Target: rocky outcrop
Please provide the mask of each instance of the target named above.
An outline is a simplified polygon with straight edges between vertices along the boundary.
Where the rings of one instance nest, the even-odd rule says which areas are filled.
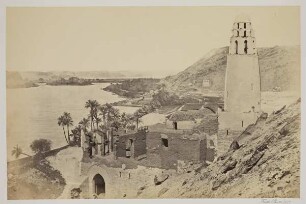
[[[299,197],[300,187],[300,100],[291,105],[274,112],[269,117],[265,114],[260,117],[257,122],[246,131],[234,142],[228,152],[220,157],[209,166],[191,174],[180,175],[173,178],[169,178],[168,185],[162,187],[170,189],[160,197],[186,197],[190,198],[199,197],[208,197],[227,198],[231,197],[238,198],[240,197],[247,198],[290,197],[295,198]]]

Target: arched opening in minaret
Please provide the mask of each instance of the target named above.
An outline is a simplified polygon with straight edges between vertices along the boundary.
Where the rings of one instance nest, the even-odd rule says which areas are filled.
[[[239,41],[235,40],[235,51],[236,49],[235,53],[238,54],[238,42]]]
[[[247,40],[245,40],[244,43],[244,53],[247,54],[248,47],[247,44]]]
[[[246,23],[244,23],[244,28],[246,28]]]
[[[246,31],[244,31],[244,37],[246,37]]]

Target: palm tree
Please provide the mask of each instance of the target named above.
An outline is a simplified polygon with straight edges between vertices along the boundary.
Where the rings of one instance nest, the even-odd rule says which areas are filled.
[[[98,131],[99,125],[99,123],[102,122],[102,119],[98,117],[97,116],[96,114],[95,118],[96,128]]]
[[[20,155],[31,156],[25,153],[24,154],[22,150],[17,144],[12,151],[11,153],[13,157],[15,155],[16,160]]]
[[[67,143],[69,144],[69,142],[66,135],[65,131],[64,126],[66,126],[66,120],[64,116],[60,116],[58,119],[58,125],[61,126],[62,126],[65,138]]]
[[[83,118],[79,123],[80,126],[84,132],[87,132],[87,128],[89,127],[89,120],[85,118]]]
[[[73,121],[71,116],[70,113],[66,112],[65,113],[64,111],[63,116],[65,120],[65,123],[67,127],[68,136],[68,140],[70,143],[70,136],[69,138],[70,134],[69,131],[69,127],[73,125]]]
[[[103,120],[103,124],[106,125],[106,118],[108,109],[106,105],[100,105],[98,109],[100,113],[98,114],[101,115]]]
[[[90,111],[89,116],[91,120],[91,131],[93,127],[93,125],[94,115],[97,114],[97,110],[99,106],[99,103],[95,100],[88,100],[85,104],[85,108],[90,108]]]
[[[144,115],[144,114],[141,109],[138,109],[133,115],[133,119],[136,123],[136,128],[138,131],[138,127],[141,122],[142,122],[140,118]]]
[[[120,117],[120,122],[122,127],[123,127],[126,133],[128,126],[132,125],[133,121],[132,122],[133,115],[129,114],[127,114],[124,112],[123,112]]]

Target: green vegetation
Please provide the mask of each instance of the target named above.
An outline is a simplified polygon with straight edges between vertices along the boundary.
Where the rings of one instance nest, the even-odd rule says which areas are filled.
[[[60,78],[62,79],[47,82],[47,85],[57,86],[64,85],[68,85],[81,86],[92,85],[92,84],[91,80],[87,79],[83,79],[76,77],[71,77],[68,79]]]
[[[36,139],[38,140],[34,140],[30,146],[30,147],[35,154],[39,153],[43,153],[51,150],[52,144],[53,143],[49,140],[45,139]]]
[[[104,88],[103,90],[112,92],[116,94],[124,97],[131,98],[139,97],[143,94],[152,90],[154,90],[158,88],[158,83],[161,79],[145,78],[139,78],[137,79],[129,79],[124,81],[120,83],[112,84]]]

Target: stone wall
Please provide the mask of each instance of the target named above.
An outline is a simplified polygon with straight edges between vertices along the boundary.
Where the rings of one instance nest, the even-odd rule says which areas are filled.
[[[177,129],[180,130],[190,130],[197,125],[196,121],[191,121],[192,120],[188,121],[177,121]],[[169,120],[167,120],[166,123],[167,128],[172,129],[174,129],[173,121]]]
[[[108,167],[104,165],[95,165],[84,164],[87,166],[83,170],[83,175],[87,175],[88,177],[80,186],[82,193],[82,198],[93,198],[94,190],[94,184],[93,179],[95,175],[100,174],[103,178],[105,182],[105,195],[103,195],[103,198],[135,198],[138,196],[139,190],[142,187],[149,184],[151,185],[154,184],[154,176],[162,172],[164,170],[154,168],[142,167],[140,166],[136,169],[128,169],[116,168]]]
[[[26,170],[34,165],[34,159],[39,160],[45,159],[46,157],[55,155],[60,151],[69,147],[68,145],[66,146],[65,146],[51,150],[42,154],[34,156],[31,156],[15,160],[7,162],[7,168],[9,173],[12,173],[22,171],[26,171]]]

